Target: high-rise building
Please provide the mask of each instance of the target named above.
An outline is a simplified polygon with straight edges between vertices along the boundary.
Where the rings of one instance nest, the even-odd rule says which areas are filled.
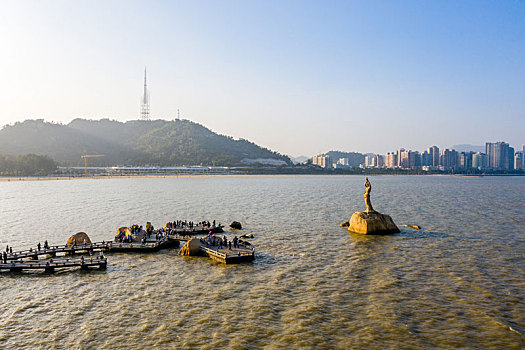
[[[414,167],[418,168],[422,166],[422,158],[421,154],[417,151],[414,151]]]
[[[519,170],[523,169],[523,152],[519,151],[517,151],[516,153],[515,151],[514,162],[514,168],[515,170]]]
[[[421,155],[421,166],[432,166],[432,159],[430,154],[427,149],[426,152],[425,150]]]
[[[340,158],[337,162],[336,164],[338,164],[342,166],[349,166],[349,159],[347,158]]]
[[[440,165],[440,152],[438,147],[437,146],[433,146],[428,149],[428,152],[430,156],[431,164],[428,164],[435,167],[436,167]]]
[[[515,152],[514,148],[509,146],[508,149],[508,168],[509,170],[513,170],[515,169],[514,162]]]
[[[472,167],[478,169],[483,169],[487,168],[487,155],[484,153],[477,152],[472,155]]]
[[[441,166],[446,170],[453,169],[457,168],[458,164],[458,153],[453,149],[443,149],[440,154]]]
[[[387,168],[393,168],[397,167],[397,154],[394,152],[389,152],[387,153],[386,153],[384,161],[386,169]]]
[[[400,149],[398,152],[398,166],[402,168],[414,168],[416,164],[416,152],[410,150]]]
[[[329,155],[317,155],[312,158],[312,164],[319,166],[323,168],[331,168],[332,166],[332,164],[331,159]]]
[[[376,167],[376,159],[375,155],[366,155],[365,158],[365,167],[369,168],[374,167]]]
[[[459,160],[458,167],[462,169],[468,169],[472,168],[472,157],[474,153],[475,152],[463,152],[459,153]]]
[[[365,167],[370,168],[379,168],[383,167],[384,163],[384,159],[382,155],[376,154],[370,154],[365,156]]]
[[[488,168],[495,169],[504,170],[508,170],[512,168],[513,164],[514,153],[512,150],[512,156],[510,156],[511,147],[507,143],[503,142],[497,142],[493,143],[487,142],[486,145],[486,152],[488,159]]]
[[[384,157],[381,155],[378,154],[376,155],[377,159],[377,167],[379,168],[383,168],[384,166]]]
[[[522,148],[522,169],[524,169],[525,171],[525,145],[523,145]]]
[[[397,151],[397,166],[401,168],[406,168],[408,163],[408,151],[406,151],[406,150],[402,148]]]

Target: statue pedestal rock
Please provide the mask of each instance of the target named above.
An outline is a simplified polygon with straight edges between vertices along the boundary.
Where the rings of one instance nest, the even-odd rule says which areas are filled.
[[[398,233],[400,231],[389,215],[380,213],[373,209],[370,199],[371,185],[366,177],[365,185],[366,189],[364,197],[367,209],[366,211],[356,212],[353,214],[350,220],[348,230],[352,232],[364,234],[385,234]]]

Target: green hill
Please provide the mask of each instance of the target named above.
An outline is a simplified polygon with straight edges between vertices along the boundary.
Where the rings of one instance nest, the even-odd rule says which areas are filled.
[[[81,154],[104,154],[104,157],[90,159],[91,165],[112,165],[119,164],[172,166],[185,165],[206,165],[227,166],[257,163],[292,164],[288,157],[259,146],[246,140],[236,140],[230,137],[217,134],[201,125],[186,120],[164,121],[166,120],[120,122],[107,119],[97,120],[76,119],[67,125],[48,123],[40,120],[29,120],[4,127],[0,132],[0,154],[11,155],[27,154],[31,153],[48,156],[61,164],[68,165],[82,165]]]

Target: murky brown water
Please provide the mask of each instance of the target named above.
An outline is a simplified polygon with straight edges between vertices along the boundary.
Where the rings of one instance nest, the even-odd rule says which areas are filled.
[[[172,219],[216,219],[224,224],[238,219],[255,237],[257,259],[254,263],[228,267],[204,258],[184,258],[169,250],[151,254],[108,254],[108,270],[88,272],[75,271],[46,274],[0,274],[0,349],[42,348],[130,349],[215,348],[252,349],[327,348],[354,349],[417,348],[471,348],[516,349],[525,348],[525,177],[372,177],[372,202],[377,210],[391,214],[397,224],[420,224],[424,230],[403,229],[399,235],[373,237],[350,235],[337,225],[363,206],[363,177],[203,177],[61,181],[0,182],[0,249],[9,244],[21,250],[47,239],[53,244],[63,244],[72,232],[86,231],[94,241],[111,239],[118,227],[150,220],[157,227]]]

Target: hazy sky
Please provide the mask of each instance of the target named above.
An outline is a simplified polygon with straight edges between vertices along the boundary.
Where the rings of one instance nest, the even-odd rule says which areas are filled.
[[[277,151],[294,156],[314,154],[334,150],[384,153],[401,147],[422,150],[433,144],[443,147],[463,143],[480,144],[503,140],[520,149],[525,140],[525,1],[257,1],[244,0],[236,1],[41,1],[0,0],[0,124],[4,125],[30,118],[39,118],[66,123],[77,117],[94,119],[109,118],[124,121],[139,118],[144,66],[147,66],[152,118],[175,119],[179,107],[182,117],[202,124],[219,133],[245,138]]]

